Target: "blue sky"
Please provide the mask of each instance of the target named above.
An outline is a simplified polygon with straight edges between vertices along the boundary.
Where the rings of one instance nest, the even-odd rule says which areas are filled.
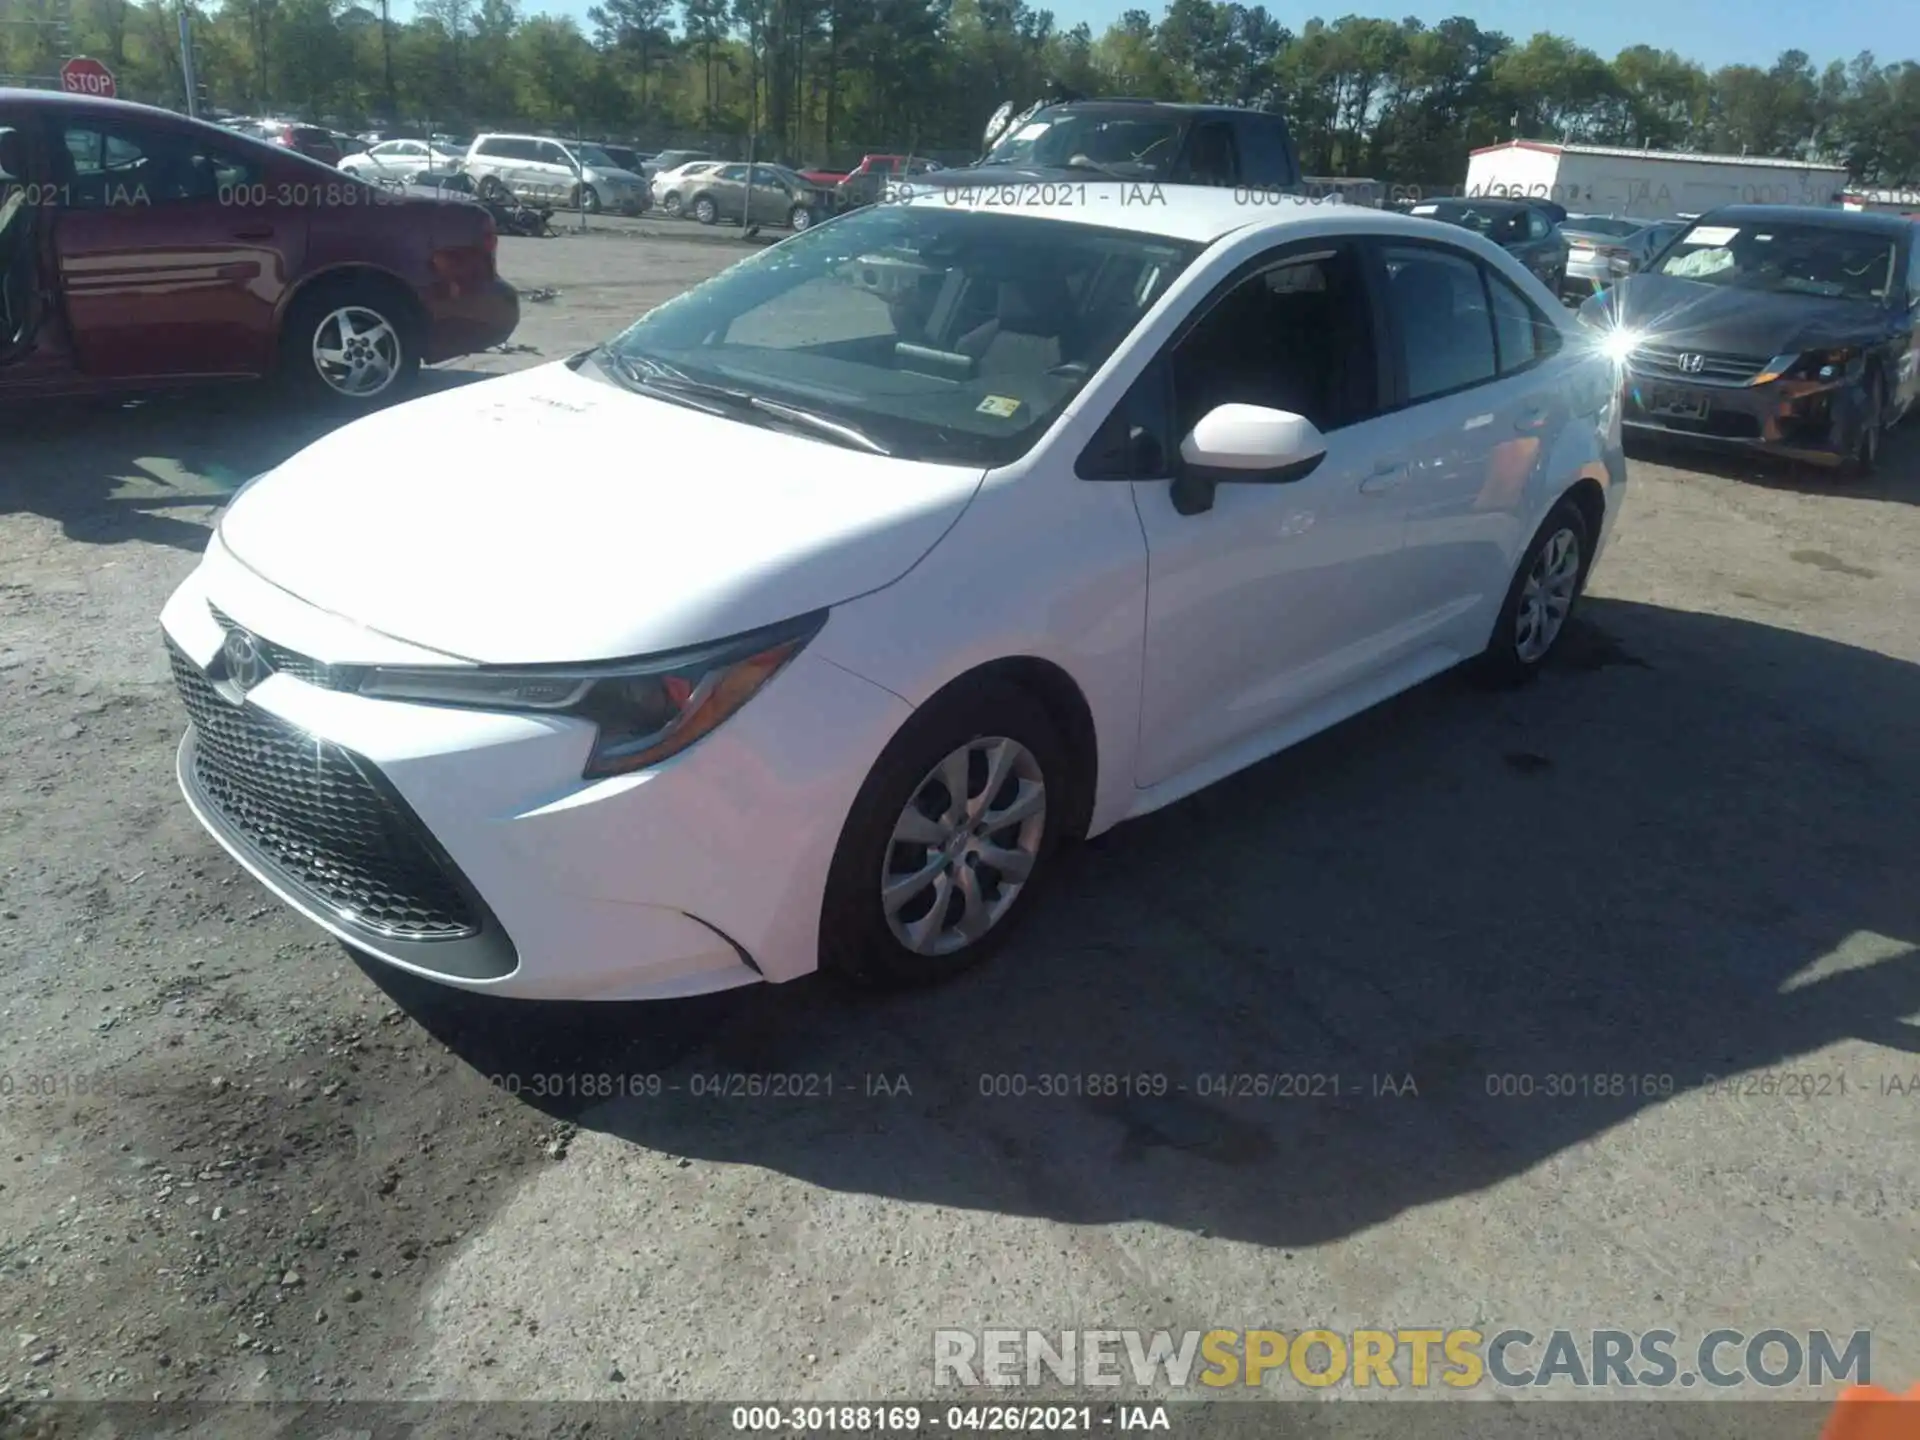
[[[1520,38],[1548,28],[1610,57],[1629,44],[1646,43],[1671,49],[1710,67],[1735,63],[1769,64],[1781,49],[1803,48],[1820,68],[1833,58],[1850,60],[1863,49],[1872,49],[1882,61],[1920,57],[1920,25],[1914,24],[1913,0],[1607,0],[1552,8],[1533,0],[1454,0],[1450,3],[1400,3],[1303,5],[1293,0],[1267,0],[1269,12],[1293,28],[1316,14],[1329,18],[1352,12],[1396,18],[1412,15],[1430,22],[1465,13],[1484,27]],[[1051,8],[1064,28],[1085,21],[1098,33],[1130,5],[1125,0],[1032,0],[1037,8]],[[583,21],[592,0],[523,0],[522,13],[568,13]],[[1130,1],[1158,15],[1166,0]]]

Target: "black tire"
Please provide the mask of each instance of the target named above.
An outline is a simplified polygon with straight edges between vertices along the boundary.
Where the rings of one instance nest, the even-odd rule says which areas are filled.
[[[1531,681],[1551,658],[1565,634],[1584,588],[1592,558],[1592,539],[1585,516],[1570,498],[1562,498],[1552,509],[1528,545],[1512,579],[1485,651],[1473,663],[1469,672],[1478,682],[1497,688],[1508,688]],[[1547,551],[1565,534],[1577,548],[1573,585],[1565,610],[1543,649],[1534,652],[1520,643],[1521,613],[1530,580],[1546,562]]]
[[[808,230],[815,222],[815,217],[811,206],[800,204],[794,206],[789,216],[789,227],[797,232]]]
[[[280,378],[300,400],[349,411],[374,409],[405,397],[416,384],[420,367],[418,328],[413,307],[396,286],[355,279],[320,283],[297,297],[284,318],[280,339]],[[386,373],[378,388],[356,391],[343,366],[324,367],[315,353],[316,344],[347,351],[364,363],[377,362]],[[339,326],[343,315],[359,334],[348,337]],[[384,330],[366,326],[366,317],[377,320]]]
[[[589,214],[599,214],[602,208],[602,201],[596,189],[590,185],[576,188],[574,208],[582,209]]]
[[[669,216],[678,217],[682,211],[682,199],[676,194],[669,194],[662,200],[660,208]]]
[[[505,203],[510,197],[507,188],[496,176],[486,175],[480,181],[477,188],[477,194],[483,199],[498,203]]]
[[[1848,481],[1863,481],[1871,478],[1878,469],[1881,444],[1885,431],[1886,403],[1884,381],[1877,373],[1868,382],[1867,411],[1853,449],[1838,468],[1839,477]]]
[[[702,195],[694,200],[690,208],[693,216],[699,223],[710,226],[717,223],[719,216],[717,205],[712,196]]]
[[[864,988],[895,989],[939,983],[991,957],[1033,908],[1036,891],[1049,880],[1074,789],[1069,758],[1044,707],[1028,692],[1002,681],[986,680],[934,699],[913,715],[876,761],[844,825],[826,886],[821,919],[820,968]],[[934,955],[913,951],[896,936],[884,908],[881,887],[883,873],[908,874],[937,861],[938,846],[895,845],[892,838],[910,803],[947,794],[931,773],[956,750],[987,737],[1015,740],[1036,765],[1045,803],[1029,874],[985,933],[949,953]],[[947,875],[966,865],[987,897],[1002,895],[997,871],[973,863],[978,857],[963,854],[946,862]],[[929,915],[942,892],[923,890],[898,911],[903,923]],[[986,775],[984,752],[974,753],[969,785],[984,787]],[[937,902],[956,915],[954,888]],[[1011,840],[1010,826],[994,833],[997,840]],[[925,911],[916,917],[919,895],[927,895]]]

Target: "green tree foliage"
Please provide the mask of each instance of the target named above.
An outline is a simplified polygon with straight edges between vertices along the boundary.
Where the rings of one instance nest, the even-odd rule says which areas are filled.
[[[1172,0],[1160,15],[1130,9],[1098,36],[1020,0],[597,0],[586,24],[522,11],[513,0],[418,0],[405,23],[390,23],[384,0],[194,0],[198,73],[216,105],[238,113],[287,112],[341,124],[429,120],[439,129],[521,125],[740,150],[751,130],[759,153],[803,163],[847,163],[869,148],[968,157],[1000,101],[1029,102],[1050,79],[1086,93],[1218,101],[1284,110],[1308,171],[1423,183],[1458,182],[1472,147],[1511,138],[1561,139],[1635,147],[1839,159],[1865,184],[1920,184],[1920,63],[1863,55],[1818,67],[1806,53],[1787,51],[1770,67],[1735,65],[1711,71],[1668,50],[1636,44],[1609,59],[1550,32],[1518,41],[1458,17],[1433,25],[1349,15],[1288,28],[1262,5],[1226,0]],[[178,107],[183,101],[174,0],[0,0],[0,30],[0,73],[50,78],[66,54],[90,53],[114,68],[125,96]]]

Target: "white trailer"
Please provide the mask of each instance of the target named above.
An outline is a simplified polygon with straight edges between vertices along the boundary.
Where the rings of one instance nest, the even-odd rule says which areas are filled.
[[[1768,157],[1711,155],[1532,141],[1516,141],[1471,152],[1466,195],[1546,199],[1572,212],[1658,219],[1696,215],[1727,204],[1785,204],[1839,207],[1850,180],[1843,166]]]

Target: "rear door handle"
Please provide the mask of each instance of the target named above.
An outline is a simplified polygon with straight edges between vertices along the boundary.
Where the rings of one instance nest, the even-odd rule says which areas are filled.
[[[1375,494],[1390,491],[1406,478],[1408,471],[1407,465],[1390,463],[1377,466],[1361,484],[1359,488],[1362,494]]]
[[[1524,433],[1536,432],[1546,425],[1549,413],[1543,408],[1535,407],[1525,411],[1516,419],[1514,427],[1516,431]]]

